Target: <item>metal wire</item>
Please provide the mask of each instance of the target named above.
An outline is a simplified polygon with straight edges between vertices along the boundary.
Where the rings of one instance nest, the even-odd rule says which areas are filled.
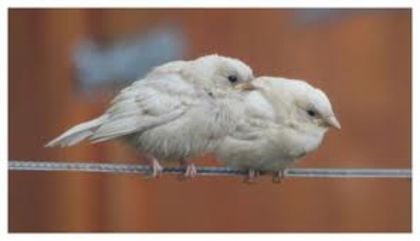
[[[99,163],[74,163],[34,161],[8,161],[8,169],[12,171],[68,171],[91,172],[118,173],[134,173],[147,174],[151,172],[151,168],[149,166],[134,164],[121,164]],[[337,168],[291,168],[285,170],[284,175],[286,177],[317,178],[400,178],[411,179],[412,174],[410,169],[371,169],[361,168],[357,169]],[[247,175],[247,171],[225,167],[197,167],[198,175],[212,176],[216,176],[220,175],[225,176],[240,176]],[[165,167],[162,172],[172,174],[185,172],[185,168],[177,167]]]

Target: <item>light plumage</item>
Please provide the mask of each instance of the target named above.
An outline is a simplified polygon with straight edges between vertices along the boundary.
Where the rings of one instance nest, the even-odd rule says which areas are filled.
[[[231,108],[230,102],[240,98],[240,91],[234,88],[241,84],[251,81],[253,78],[252,69],[242,62],[236,59],[215,55],[209,55],[190,61],[175,61],[157,67],[144,77],[121,91],[112,101],[110,106],[103,115],[95,119],[75,126],[47,144],[48,147],[59,146],[64,147],[76,144],[87,138],[93,142],[98,142],[116,139],[121,139],[133,146],[138,150],[158,160],[171,160],[183,162],[189,159],[213,150],[217,142],[227,133],[235,127],[235,109]]]
[[[279,178],[286,167],[319,147],[329,126],[341,128],[335,116],[328,98],[321,90],[313,87],[304,81],[270,77],[259,77],[252,82],[256,89],[248,93],[243,103],[240,107],[242,119],[238,119],[236,130],[227,136],[218,146],[215,152],[221,162],[228,166],[252,171],[267,171],[275,173],[275,177]]]

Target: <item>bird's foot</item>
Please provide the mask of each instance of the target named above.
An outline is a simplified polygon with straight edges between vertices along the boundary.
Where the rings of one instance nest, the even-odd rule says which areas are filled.
[[[163,172],[163,168],[160,164],[157,159],[153,158],[150,158],[150,160],[151,174],[146,178],[156,178],[160,177],[161,173]]]
[[[274,173],[272,180],[273,183],[280,184],[285,177],[285,175],[286,169],[282,169]]]
[[[184,176],[187,178],[192,178],[196,176],[198,172],[197,173],[197,169],[196,167],[193,163],[189,163],[186,167],[186,172],[185,170]]]
[[[190,179],[196,177],[198,173],[197,169],[195,165],[195,164],[188,162],[182,162],[186,169],[184,173],[183,174],[179,176],[179,180],[183,181],[187,181],[185,180]]]
[[[244,180],[244,183],[251,184],[256,182],[256,178],[259,176],[259,172],[253,169],[250,169],[249,168],[248,173]]]

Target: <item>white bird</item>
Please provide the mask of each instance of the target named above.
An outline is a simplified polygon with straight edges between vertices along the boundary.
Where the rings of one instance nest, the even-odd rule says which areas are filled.
[[[74,145],[86,139],[92,142],[100,142],[115,139],[120,139],[144,153],[146,159],[152,167],[152,176],[156,177],[160,174],[163,168],[158,161],[177,161],[186,167],[185,177],[192,177],[196,175],[197,171],[190,159],[212,151],[218,141],[235,128],[235,110],[230,103],[241,96],[241,88],[246,89],[247,84],[253,79],[252,69],[244,63],[236,59],[215,55],[209,55],[190,61],[173,61],[155,68],[142,79],[136,81],[122,91],[113,99],[109,108],[100,116],[92,120],[76,125],[46,145],[48,147],[58,146],[63,147]]]
[[[247,170],[248,175],[245,181],[252,181],[259,172],[273,172],[273,182],[279,182],[283,176],[285,168],[307,154],[316,150],[320,145],[328,128],[333,127],[340,129],[341,127],[334,113],[329,100],[322,90],[313,87],[305,81],[271,77],[260,77],[251,82],[255,90],[248,92],[242,105],[242,118],[238,121],[236,130],[225,137],[216,148],[215,153],[221,163],[231,167]]]

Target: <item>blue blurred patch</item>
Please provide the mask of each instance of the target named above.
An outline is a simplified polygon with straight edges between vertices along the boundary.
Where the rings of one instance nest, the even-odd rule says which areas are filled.
[[[74,54],[74,62],[81,89],[83,91],[106,87],[109,85],[125,85],[139,79],[156,66],[172,60],[183,59],[186,47],[186,40],[185,35],[180,28],[172,26],[165,26],[156,28],[146,33],[128,38],[116,40],[109,44],[104,45],[100,43],[89,40],[82,41],[75,49]]]
[[[300,9],[295,11],[294,18],[294,22],[298,25],[303,25],[305,26],[310,25],[310,26],[314,25],[318,25],[330,22],[331,21],[335,21],[344,16],[352,12],[352,10],[350,9]]]

